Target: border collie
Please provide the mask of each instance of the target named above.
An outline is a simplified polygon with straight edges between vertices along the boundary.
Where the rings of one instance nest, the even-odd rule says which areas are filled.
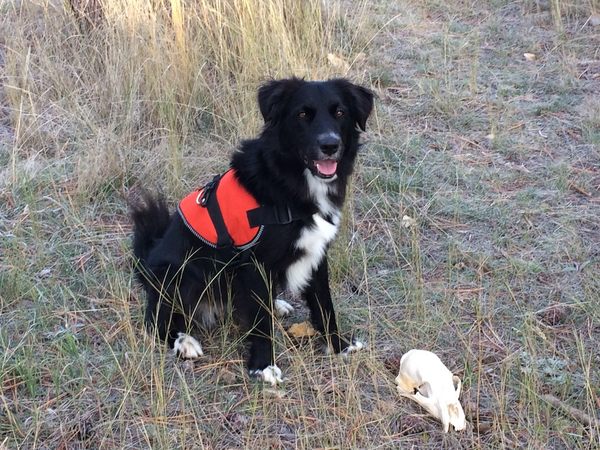
[[[176,212],[170,214],[164,199],[147,194],[130,208],[134,225],[133,250],[137,260],[136,275],[148,295],[144,321],[150,332],[156,332],[181,358],[199,358],[202,354],[201,344],[189,334],[193,326],[214,324],[228,307],[234,316],[248,328],[249,355],[247,365],[250,374],[274,385],[282,381],[282,372],[275,364],[273,345],[273,313],[284,314],[291,312],[291,305],[276,298],[276,293],[285,289],[302,296],[309,308],[313,325],[333,352],[345,354],[363,348],[362,343],[344,338],[338,330],[328,279],[327,250],[338,230],[348,182],[357,156],[360,132],[364,130],[373,106],[373,92],[343,79],[310,81],[293,78],[270,81],[260,87],[257,102],[266,125],[257,138],[244,141],[231,160],[228,178],[234,185],[229,196],[222,194],[228,187],[219,187],[225,176],[216,178],[202,189],[191,195],[190,208],[207,213],[211,221],[208,233],[217,236],[212,241],[193,227],[183,210],[184,200]],[[247,242],[236,242],[236,232],[226,220],[242,223],[242,234],[253,231]],[[249,211],[236,200],[240,196],[248,197],[257,206]]]

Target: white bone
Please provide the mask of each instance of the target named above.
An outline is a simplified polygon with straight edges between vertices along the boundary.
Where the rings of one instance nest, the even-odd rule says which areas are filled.
[[[411,399],[418,403],[432,415],[442,422],[444,431],[448,432],[451,423],[456,431],[464,430],[466,426],[465,414],[459,400],[461,388],[461,382],[460,378],[452,374],[442,362],[437,355],[429,351],[412,349],[401,357],[399,373],[395,380],[400,395]]]

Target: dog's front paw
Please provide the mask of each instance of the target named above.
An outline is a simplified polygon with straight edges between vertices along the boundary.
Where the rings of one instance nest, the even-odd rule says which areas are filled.
[[[265,383],[270,383],[273,387],[280,383],[283,383],[282,370],[275,365],[271,365],[261,370],[260,369],[250,370],[249,371],[250,376],[261,379]]]
[[[346,357],[352,353],[362,350],[365,346],[361,341],[355,340],[353,339],[351,344],[349,345],[343,350],[339,353],[344,357]]]
[[[174,343],[173,347],[176,355],[184,359],[194,359],[198,358],[203,355],[203,352],[200,343],[194,338],[184,333],[179,332],[177,338]]]
[[[326,355],[332,353],[339,354],[345,357],[352,353],[356,352],[365,348],[365,345],[361,342],[353,338],[349,341],[345,339],[338,335],[332,335],[327,341],[323,349]]]
[[[275,312],[278,317],[283,317],[288,315],[292,313],[294,309],[292,305],[286,301],[281,299],[276,299],[275,302]]]

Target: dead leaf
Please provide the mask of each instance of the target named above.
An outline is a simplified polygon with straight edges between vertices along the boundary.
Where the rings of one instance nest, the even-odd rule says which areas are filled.
[[[288,333],[292,336],[299,339],[299,338],[310,337],[315,336],[316,332],[310,323],[305,321],[306,322],[297,323],[293,324],[288,330]]]
[[[523,55],[526,60],[529,61],[535,61],[536,59],[537,58],[535,54],[531,53],[524,53]]]

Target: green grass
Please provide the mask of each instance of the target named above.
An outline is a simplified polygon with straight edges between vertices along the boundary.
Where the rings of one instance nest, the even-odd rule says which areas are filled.
[[[474,448],[589,449],[600,446],[600,258],[600,155],[598,27],[585,21],[600,8],[596,1],[505,2],[375,2],[349,6],[346,2],[267,2],[181,1],[105,0],[104,18],[95,25],[85,24],[59,2],[3,2],[0,23],[0,317],[0,448]],[[347,360],[322,354],[315,342],[296,343],[283,332],[291,323],[305,320],[307,311],[296,299],[294,315],[277,325],[277,361],[288,380],[279,390],[249,381],[244,368],[243,333],[227,320],[224,329],[199,333],[206,355],[197,362],[180,362],[143,330],[143,296],[132,277],[126,198],[136,186],[160,187],[172,202],[225,167],[239,139],[256,134],[261,120],[253,98],[261,80],[293,74],[315,78],[341,74],[373,87],[379,96],[352,185],[343,228],[330,254],[332,286],[341,326],[367,341],[368,349]],[[446,433],[416,405],[398,397],[393,383],[402,353],[414,347],[434,350],[463,381],[462,400],[470,426],[463,433]],[[591,425],[543,400],[546,393],[593,419]],[[352,64],[348,72],[327,62],[329,52]],[[404,215],[414,218],[416,226],[404,227]],[[525,61],[525,52],[537,55],[535,61]]]

